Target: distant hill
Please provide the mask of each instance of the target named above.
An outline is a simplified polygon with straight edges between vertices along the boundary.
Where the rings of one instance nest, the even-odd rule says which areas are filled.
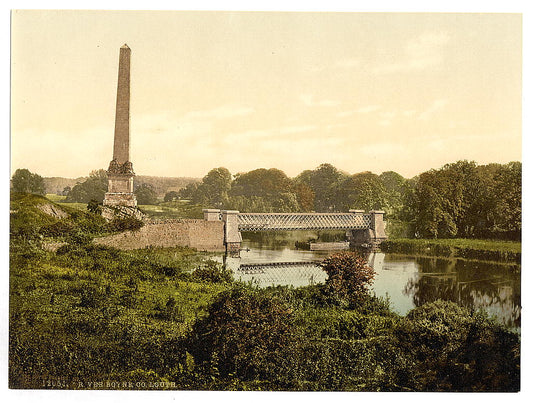
[[[44,184],[45,188],[45,194],[62,194],[64,188],[68,186],[72,188],[76,183],[85,181],[86,177],[82,177],[73,179],[72,178],[54,177],[43,177]]]
[[[175,191],[185,187],[190,183],[195,182],[199,182],[202,180],[199,178],[183,177],[168,177],[146,176],[139,175],[134,177],[134,186],[139,186],[143,184],[151,185],[159,197],[163,197],[168,191],[173,190]]]
[[[159,197],[163,197],[169,190],[174,190],[176,191],[188,185],[189,183],[202,181],[200,178],[182,177],[167,177],[147,176],[139,175],[134,178],[134,185],[139,186],[143,184],[148,184],[152,186]],[[46,194],[62,194],[64,188],[68,186],[72,188],[76,183],[85,181],[87,177],[72,178],[54,177],[43,177]]]

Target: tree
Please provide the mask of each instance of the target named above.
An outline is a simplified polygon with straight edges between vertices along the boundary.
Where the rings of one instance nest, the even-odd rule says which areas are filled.
[[[176,191],[170,191],[165,194],[164,199],[165,202],[175,201],[175,200],[179,199],[179,193]]]
[[[519,162],[510,162],[499,169],[495,176],[494,193],[496,197],[494,216],[495,215],[493,230],[495,234],[507,233],[510,238],[519,240],[521,236],[522,222],[522,201],[521,197],[522,191],[522,164]]]
[[[134,192],[136,196],[138,204],[143,205],[152,205],[157,203],[157,195],[152,186],[148,184],[144,183],[137,187]]]
[[[387,200],[385,188],[382,182],[378,176],[370,172],[362,172],[351,176],[347,178],[340,184],[338,192],[339,196],[339,200],[338,204],[342,211],[346,211],[350,209],[377,210],[387,209]]]
[[[309,186],[304,183],[296,183],[293,187],[298,203],[302,212],[309,212],[313,210],[314,206],[315,193],[313,191]]]
[[[196,192],[196,197],[193,197],[197,203],[205,205],[209,207],[214,207],[218,208],[222,207],[227,203],[228,197],[228,193],[232,184],[232,176],[228,169],[222,167],[211,169],[203,179]]]
[[[211,169],[199,184],[195,182],[188,184],[185,188],[180,190],[179,195],[181,198],[190,200],[196,204],[199,204],[205,207],[217,208],[221,208],[225,207],[228,201],[228,193],[232,184],[232,176],[228,169],[222,167]]]
[[[341,172],[336,168],[330,164],[325,163],[321,165],[314,170],[307,170],[302,172],[295,178],[295,182],[305,184],[315,193],[314,203],[314,210],[320,212],[339,211],[338,201],[337,197],[339,184],[347,175]]]
[[[76,184],[67,195],[65,201],[70,202],[88,203],[93,199],[100,203],[102,203],[108,187],[107,172],[101,169],[100,170],[92,171],[89,176],[84,182]]]
[[[12,188],[14,192],[28,193],[32,193],[41,195],[45,195],[45,190],[44,181],[42,177],[29,171],[28,169],[17,169],[13,175],[12,180]]]
[[[455,237],[491,237],[519,239],[521,234],[521,164],[512,162],[506,165],[494,164],[478,167],[475,162],[458,161],[445,165],[438,170],[432,170],[422,173],[417,181],[413,199],[413,213],[415,217],[417,230],[421,236],[438,238]]]
[[[286,175],[283,171],[273,168],[269,169],[261,168],[245,173],[237,174],[231,188],[230,195],[230,204],[233,208],[249,212],[295,212],[300,211],[297,197],[293,189],[293,183]]]
[[[188,200],[192,200],[200,184],[200,183],[196,182],[192,182],[188,184],[187,184],[185,188],[180,189],[178,193],[180,198]]]
[[[447,208],[451,204],[447,202],[447,196],[450,192],[449,188],[451,184],[442,178],[436,170],[431,170],[420,174],[415,194],[416,230],[420,236],[433,238],[453,236],[458,232],[452,216]]]
[[[389,218],[404,219],[408,220],[405,207],[407,205],[409,196],[411,192],[410,186],[410,182],[399,174],[392,171],[382,172],[379,176],[385,190],[386,205],[387,205],[386,211]]]
[[[367,295],[374,280],[375,272],[373,268],[369,266],[367,261],[356,253],[352,252],[345,252],[329,256],[318,265],[329,275],[326,281],[326,291],[338,301],[342,305],[347,305],[352,308]]]

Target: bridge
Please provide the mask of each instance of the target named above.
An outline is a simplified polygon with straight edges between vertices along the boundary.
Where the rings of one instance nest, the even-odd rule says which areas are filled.
[[[386,237],[385,228],[386,224],[383,219],[384,212],[375,210],[367,212],[360,210],[350,210],[346,213],[244,213],[234,210],[204,209],[204,221],[224,221],[224,243],[228,252],[239,252],[242,240],[241,231],[279,231],[302,230],[345,230],[351,243],[358,245],[366,244],[372,247],[377,247]]]

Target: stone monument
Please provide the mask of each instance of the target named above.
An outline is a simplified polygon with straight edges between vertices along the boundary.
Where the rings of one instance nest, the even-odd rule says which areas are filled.
[[[130,148],[129,144],[130,136],[129,130],[130,112],[130,63],[131,49],[125,44],[120,49],[116,107],[114,138],[113,158],[109,165],[107,172],[108,176],[108,189],[103,202],[103,206],[120,207],[137,207],[137,201],[133,189],[133,179],[135,175],[129,154]]]

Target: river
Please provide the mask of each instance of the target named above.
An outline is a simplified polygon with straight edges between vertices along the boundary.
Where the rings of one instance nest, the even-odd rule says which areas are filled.
[[[378,253],[373,253],[368,256],[369,265],[377,272],[372,289],[376,296],[389,298],[392,309],[402,315],[406,314],[412,309],[425,303],[439,299],[450,300],[470,309],[483,309],[503,324],[511,328],[520,330],[520,273],[511,266],[502,263],[420,256],[412,256]],[[293,241],[247,239],[245,233],[240,258],[225,257],[226,266],[232,270],[235,278],[264,287],[275,285],[289,285],[297,287],[324,282],[327,276],[315,263],[334,251],[309,251],[295,249]]]

